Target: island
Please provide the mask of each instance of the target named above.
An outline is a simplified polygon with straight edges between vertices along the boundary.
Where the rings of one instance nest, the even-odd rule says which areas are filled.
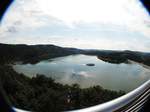
[[[88,63],[85,65],[90,66],[95,66],[95,64],[93,63]]]

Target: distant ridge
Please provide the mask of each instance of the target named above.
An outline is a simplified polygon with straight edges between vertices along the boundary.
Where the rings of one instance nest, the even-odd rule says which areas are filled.
[[[128,59],[129,60],[135,61],[150,66],[150,53],[146,52],[134,51],[126,50],[122,51],[118,50],[105,50],[87,49],[81,49],[73,48],[61,47],[54,45],[48,44],[50,45],[44,45],[40,44],[36,45],[15,44],[4,44],[0,43],[0,63],[12,63],[16,61],[21,61],[24,63],[33,63],[33,64],[45,59],[48,59],[58,57],[71,55],[78,54],[92,55],[96,56],[100,59],[107,62],[114,63],[126,63]]]

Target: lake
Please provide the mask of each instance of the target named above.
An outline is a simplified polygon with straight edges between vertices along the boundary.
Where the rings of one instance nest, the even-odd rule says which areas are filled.
[[[128,64],[124,63],[120,64],[113,64],[102,61],[95,56],[81,55],[72,55],[68,56],[62,57],[41,61],[36,64],[23,64],[17,63],[13,66],[14,70],[18,72],[18,73],[22,73],[30,77],[36,76],[36,74],[42,74],[53,78],[58,82],[62,83],[63,84],[69,84],[78,83],[82,88],[86,88],[91,86],[98,85],[102,86],[104,88],[114,90],[122,90],[128,92],[134,89],[146,81],[150,78],[150,71],[149,67],[144,67],[136,62],[132,62],[132,61]],[[90,65],[91,64],[93,66],[88,66],[88,64]]]

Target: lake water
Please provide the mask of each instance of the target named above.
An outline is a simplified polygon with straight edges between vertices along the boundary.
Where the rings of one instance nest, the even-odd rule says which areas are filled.
[[[42,74],[53,78],[58,82],[65,84],[70,84],[77,83],[83,88],[89,87],[95,85],[99,85],[103,87],[104,88],[114,90],[122,90],[127,92],[132,90],[134,89],[146,81],[150,78],[150,69],[146,68],[139,64],[134,62],[132,62],[129,64],[121,63],[123,64],[113,64],[109,63],[99,60],[96,56],[78,55],[70,55],[72,56],[61,57],[42,61],[36,64],[17,64],[13,65],[13,67],[18,73],[22,73],[30,77],[34,76],[37,74]],[[88,63],[92,63],[96,65],[94,66],[87,66]]]

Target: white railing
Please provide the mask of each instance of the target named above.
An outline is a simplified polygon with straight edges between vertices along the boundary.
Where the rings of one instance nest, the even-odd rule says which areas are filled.
[[[139,87],[125,95],[111,101],[101,104],[87,108],[83,109],[75,110],[69,112],[110,112],[122,110],[123,111],[124,109],[124,112],[132,109],[132,108],[134,109],[138,107],[138,106],[143,107],[142,106],[141,104],[145,104],[144,103],[147,99],[147,98],[150,94],[150,80],[146,82]],[[132,107],[129,106],[133,104],[134,102],[134,106],[130,106]],[[144,101],[141,99],[145,99]],[[140,99],[139,100],[139,101],[136,100]],[[136,104],[137,106],[135,106]]]
[[[94,106],[82,109],[69,111],[67,112],[115,112],[113,111],[122,112],[132,112],[130,111],[135,112],[136,110],[136,112],[141,109],[147,100],[150,95],[150,80],[149,80],[143,84],[139,87],[132,91],[118,98],[108,102]],[[25,111],[18,109],[14,108],[15,111],[18,112],[28,112],[30,111]]]

